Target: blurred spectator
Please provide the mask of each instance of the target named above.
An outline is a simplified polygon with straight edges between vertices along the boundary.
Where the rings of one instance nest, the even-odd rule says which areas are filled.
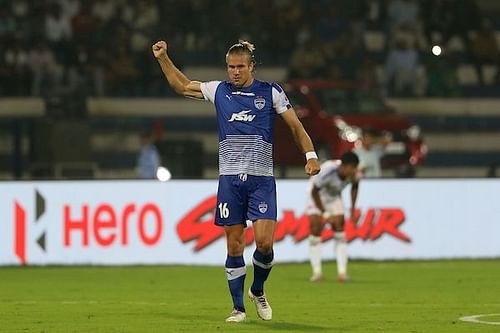
[[[488,168],[487,171],[486,177],[490,178],[494,178],[497,177],[497,163],[491,163]]]
[[[32,85],[30,77],[40,78],[40,74],[17,72],[20,76],[10,74],[14,67],[18,70],[24,67],[5,63],[6,49],[12,59],[12,41],[27,46],[39,41],[46,41],[50,52],[59,68],[57,74],[51,75],[72,86],[84,84],[91,94],[101,94],[107,91],[113,95],[129,94],[150,96],[165,93],[165,89],[151,72],[152,61],[144,55],[152,40],[165,36],[176,45],[177,57],[198,65],[216,65],[224,61],[218,55],[228,48],[224,41],[235,40],[244,35],[260,44],[259,58],[268,65],[289,65],[290,76],[297,78],[365,78],[364,84],[372,86],[374,66],[382,64],[386,55],[402,52],[395,44],[403,35],[409,46],[405,56],[397,55],[396,58],[405,58],[410,64],[410,53],[415,55],[423,46],[420,35],[422,19],[427,42],[446,44],[452,38],[459,37],[466,48],[463,52],[478,66],[497,63],[494,56],[484,56],[485,36],[473,37],[481,17],[477,0],[340,0],[336,1],[254,0],[224,2],[192,0],[45,0],[41,1],[21,0],[0,0],[0,50],[2,54],[0,77],[7,81],[0,84],[3,94],[23,93],[21,87]],[[386,70],[396,94],[403,96],[412,95],[411,88],[405,87],[400,91],[401,76],[406,70],[394,70],[392,63]],[[109,45],[125,47],[127,55],[120,58],[120,63],[125,64],[125,70],[114,64],[109,54]],[[371,30],[386,30],[386,40],[377,41],[377,34],[370,34],[371,48],[364,50],[364,43],[367,39],[366,27]],[[428,73],[437,85],[428,91],[433,94],[445,90],[437,77],[429,68]],[[438,67],[441,72],[453,69],[442,61]],[[439,58],[428,63],[435,67]]]
[[[92,15],[96,20],[100,26],[105,26],[116,14],[117,10],[116,1],[108,0],[97,0],[93,3],[91,11]]]
[[[386,2],[385,0],[367,0],[366,4],[365,19],[369,28],[372,29],[383,29],[383,22],[385,21],[386,13],[387,13]]]
[[[361,88],[367,90],[374,92],[378,94],[382,93],[376,69],[376,65],[374,61],[367,55],[365,55],[362,60],[360,65],[357,70],[356,76],[356,80],[360,83]]]
[[[72,19],[71,23],[75,39],[78,41],[84,42],[88,44],[92,44],[96,37],[95,33],[98,25],[95,18],[92,16],[91,12],[92,8],[90,2],[84,1],[81,6],[79,10],[76,14]]]
[[[114,56],[108,59],[107,68],[108,70],[107,75],[107,79],[111,86],[110,87],[117,95],[131,95],[134,87],[135,80],[139,77],[140,73],[136,66],[126,45],[116,45]]]
[[[419,7],[418,3],[414,0],[393,0],[388,3],[387,9],[387,15],[388,19],[391,29],[396,29],[402,27],[409,28],[413,28],[419,25]]]
[[[441,37],[443,37],[443,33],[449,30],[449,26],[451,23],[451,15],[450,0],[422,0],[421,7],[423,26],[423,31],[428,45],[432,45],[440,43],[442,41],[437,39],[436,33],[439,33]]]
[[[381,167],[381,159],[383,156],[385,147],[391,140],[388,135],[382,135],[373,129],[369,128],[365,128],[363,131],[361,140],[357,142],[353,152],[359,157],[359,166],[358,166],[363,178],[379,178],[382,176]]]
[[[159,21],[159,15],[157,6],[153,3],[145,0],[137,1],[135,19],[132,28],[130,42],[131,51],[134,52],[140,53],[142,58],[143,52],[150,47],[150,36],[155,32],[155,28]]]
[[[62,82],[63,72],[62,66],[57,63],[54,54],[46,43],[40,42],[29,52],[28,61],[33,75],[32,90],[32,95],[37,96],[43,95],[60,86]]]
[[[161,159],[158,150],[153,142],[152,134],[149,132],[144,132],[140,134],[140,140],[141,148],[138,156],[137,165],[137,169],[138,177],[144,179],[155,179],[157,176],[157,171],[161,164]]]
[[[20,95],[26,95],[30,94],[29,88],[31,79],[31,74],[28,60],[28,53],[25,47],[21,46],[20,42],[14,41],[9,43],[7,47],[3,52],[3,61],[0,61],[0,66],[3,70],[0,70],[0,76],[3,88],[0,88],[0,94],[13,95],[17,96]],[[11,84],[8,79],[13,77],[17,78]]]
[[[334,41],[345,31],[346,27],[346,23],[344,19],[339,15],[338,9],[338,5],[333,2],[325,2],[323,6],[327,7],[323,9],[323,13],[319,17],[316,23],[316,32],[319,38],[323,41]]]
[[[69,18],[70,20],[77,15],[80,10],[80,0],[56,0],[60,7],[61,8],[62,16]]]
[[[414,0],[391,0],[387,6],[387,14],[388,24],[387,38],[390,46],[394,40],[398,39],[398,33],[405,32],[415,40],[409,41],[414,44],[419,39],[420,35],[421,26],[419,18],[420,11],[419,4]]]
[[[481,86],[485,84],[485,80],[483,70],[483,65],[488,64],[496,65],[496,74],[494,80],[495,83],[500,83],[500,49],[497,40],[495,36],[495,32],[492,28],[491,23],[485,19],[481,21],[480,29],[475,34],[471,41],[471,54]]]
[[[72,35],[71,17],[64,16],[60,5],[54,2],[50,7],[45,17],[45,35],[48,42],[54,44],[70,39]]]
[[[403,38],[399,38],[396,42],[395,47],[390,50],[387,56],[385,67],[385,87],[386,95],[397,96],[415,96],[417,85],[416,81],[417,73],[417,68],[419,61],[418,52],[411,46],[407,40]]]
[[[294,78],[309,79],[320,76],[325,68],[326,62],[324,54],[322,51],[321,43],[316,40],[311,40],[306,41],[301,45],[295,49],[291,56],[289,67],[289,77]]]
[[[355,1],[343,1],[339,2],[339,10],[342,16],[348,23],[347,30],[350,35],[350,40],[348,44],[357,49],[362,48],[364,43],[364,35],[366,23],[365,18],[365,14],[369,8],[366,0],[357,0]]]
[[[98,51],[91,52],[85,44],[81,43],[76,46],[70,66],[68,69],[68,85],[73,91],[77,91],[85,95],[104,96],[104,71],[102,63],[98,60],[97,56],[101,53],[96,52]]]
[[[471,31],[478,29],[480,21],[480,13],[476,1],[472,0],[450,0],[449,6],[447,10],[450,12],[450,21],[446,29],[443,33],[443,45],[447,45],[450,39],[455,36],[459,37],[463,44],[467,53],[470,47],[470,39],[469,35]]]

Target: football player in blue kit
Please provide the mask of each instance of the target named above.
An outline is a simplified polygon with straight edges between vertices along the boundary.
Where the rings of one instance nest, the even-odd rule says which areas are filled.
[[[276,194],[276,186],[273,174],[273,129],[275,117],[279,114],[291,130],[296,143],[305,155],[305,173],[309,175],[317,174],[321,169],[310,138],[304,129],[282,88],[278,84],[260,81],[253,77],[254,61],[254,47],[250,42],[242,41],[230,47],[226,55],[228,81],[192,82],[173,64],[167,53],[167,42],[159,41],[152,46],[152,50],[169,84],[179,95],[212,102],[215,106],[219,138],[219,180],[215,224],[224,227],[227,243],[227,257],[225,266],[228,283],[233,302],[233,309],[226,322],[241,322],[245,320],[246,314],[243,298],[246,269],[243,253],[245,245],[244,229],[248,220],[253,221],[256,249],[253,255],[254,280],[247,294],[255,305],[259,317],[264,320],[272,320],[272,310],[264,290],[264,283],[268,277],[273,265],[273,247],[275,224],[277,217]]]

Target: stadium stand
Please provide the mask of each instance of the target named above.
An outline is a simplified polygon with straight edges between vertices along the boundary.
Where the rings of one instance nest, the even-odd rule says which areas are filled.
[[[208,171],[216,164],[215,126],[206,108],[173,98],[165,104],[156,98],[173,97],[173,93],[166,85],[149,50],[151,43],[160,38],[168,39],[174,61],[190,76],[200,80],[224,78],[224,54],[228,46],[240,38],[249,38],[257,44],[257,78],[283,81],[298,74],[331,79],[355,79],[365,82],[398,105],[398,110],[406,113],[424,130],[431,152],[421,175],[437,175],[437,168],[460,170],[454,174],[481,176],[488,165],[498,162],[499,153],[491,143],[500,128],[500,114],[482,109],[484,97],[497,106],[500,95],[500,3],[494,0],[390,1],[278,1],[250,0],[245,2],[125,0],[46,0],[42,1],[6,0],[0,10],[0,174],[2,178],[29,177],[30,163],[34,162],[33,137],[35,118],[44,117],[59,121],[77,120],[87,124],[90,134],[89,169],[81,175],[106,178],[133,177],[137,144],[135,134],[160,123],[163,130],[159,135],[164,140],[197,140],[203,144],[205,166]],[[488,59],[477,58],[478,38],[483,29],[490,46]],[[431,105],[427,110],[411,109],[411,98],[425,99]],[[410,86],[398,92],[396,81],[404,77]],[[433,45],[441,45],[442,53],[437,57],[430,52]],[[400,66],[388,70],[389,54]],[[469,108],[451,112],[465,101]],[[447,144],[457,136],[461,146]],[[213,170],[204,173],[205,178],[216,174]],[[315,55],[313,61],[306,61],[312,51]],[[258,10],[265,4],[267,11]],[[428,10],[437,6],[443,10]]]

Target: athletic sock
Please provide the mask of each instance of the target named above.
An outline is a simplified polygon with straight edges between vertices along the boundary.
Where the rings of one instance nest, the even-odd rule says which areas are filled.
[[[313,275],[318,275],[322,273],[322,262],[321,264],[322,250],[321,237],[319,236],[310,235],[309,238],[309,245],[310,261],[313,273]]]
[[[225,267],[228,283],[229,289],[232,297],[234,308],[239,311],[245,312],[243,297],[244,291],[244,282],[246,275],[246,268],[243,256],[230,256],[228,255],[226,260]]]
[[[253,255],[254,279],[253,283],[251,287],[251,290],[254,295],[259,296],[263,295],[264,283],[267,279],[269,275],[273,265],[274,252],[272,251],[268,254],[265,255],[256,249]]]
[[[347,250],[347,243],[345,237],[345,233],[343,232],[335,232],[335,249],[337,265],[337,269],[338,275],[342,275],[347,274],[347,265],[348,261]]]

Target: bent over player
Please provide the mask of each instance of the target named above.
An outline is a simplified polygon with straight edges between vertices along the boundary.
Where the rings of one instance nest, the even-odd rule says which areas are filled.
[[[347,268],[348,257],[347,254],[347,244],[344,231],[344,208],[341,195],[342,190],[349,184],[351,184],[351,218],[354,222],[355,216],[355,206],[358,190],[358,169],[359,160],[356,154],[352,152],[348,152],[343,154],[340,161],[336,160],[328,160],[321,164],[321,172],[310,178],[309,194],[306,209],[306,213],[309,217],[310,223],[310,235],[309,239],[310,251],[310,258],[313,274],[310,280],[314,282],[323,279],[321,259],[322,254],[321,241],[321,235],[324,220],[331,225],[334,231],[336,262],[337,260],[337,280],[340,282],[348,281]]]
[[[264,320],[272,320],[272,310],[264,290],[264,284],[270,273],[274,259],[273,247],[275,224],[277,216],[276,197],[276,187],[273,171],[272,149],[273,145],[273,126],[275,117],[278,113],[289,127],[297,144],[306,156],[305,173],[312,176],[321,170],[310,138],[304,129],[283,90],[278,84],[259,81],[253,77],[254,61],[254,47],[251,43],[242,41],[230,47],[226,55],[227,73],[230,80],[205,82],[191,81],[174,65],[167,54],[167,42],[159,41],[151,47],[170,86],[179,94],[191,98],[208,100],[215,105],[219,138],[219,180],[215,220],[215,224],[224,227],[227,243],[227,258],[225,264],[228,283],[233,302],[233,309],[226,322],[240,322],[245,320],[246,316],[243,298],[246,269],[243,253],[245,244],[244,230],[247,219],[252,221],[255,235],[256,249],[253,254],[254,280],[247,294],[255,305],[259,317]]]

